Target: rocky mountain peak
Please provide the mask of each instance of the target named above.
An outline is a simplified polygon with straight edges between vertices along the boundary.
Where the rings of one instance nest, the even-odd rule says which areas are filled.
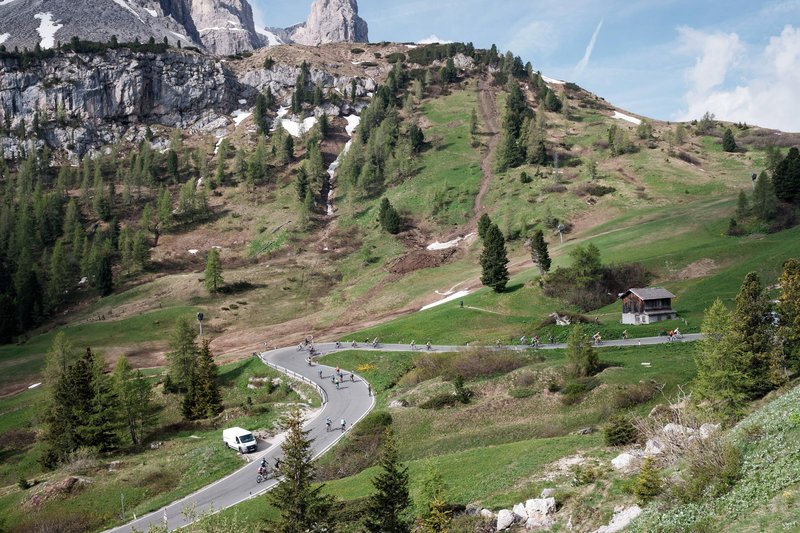
[[[358,14],[357,0],[315,0],[311,8],[311,12],[306,22],[288,30],[292,41],[299,44],[314,46],[327,43],[338,42],[368,42],[368,24]]]

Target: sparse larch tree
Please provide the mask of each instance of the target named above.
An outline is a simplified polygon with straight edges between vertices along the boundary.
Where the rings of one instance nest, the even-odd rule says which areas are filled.
[[[585,377],[593,375],[598,371],[600,367],[599,358],[597,352],[592,345],[589,336],[581,325],[576,325],[571,332],[568,338],[567,345],[567,364],[569,372],[577,377]]]
[[[204,285],[207,291],[213,294],[218,292],[224,281],[222,274],[222,267],[219,252],[216,248],[211,248],[207,257],[204,275]]]

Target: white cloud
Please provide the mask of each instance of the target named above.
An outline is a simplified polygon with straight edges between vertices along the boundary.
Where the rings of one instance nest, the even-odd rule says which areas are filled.
[[[594,32],[586,49],[583,57],[576,66],[574,72],[574,77],[576,78],[581,75],[588,65],[590,59],[598,36],[603,24],[603,20],[601,20]]]
[[[428,37],[419,40],[415,43],[420,45],[433,44],[449,44],[454,42],[449,40],[440,39],[437,35],[433,34]]]
[[[706,94],[712,89],[723,82],[730,68],[743,50],[743,46],[735,33],[728,34],[718,33],[711,34],[687,27],[678,27],[679,37],[679,48],[683,53],[698,54],[693,68],[689,69],[685,74],[690,85],[690,90],[700,95]]]
[[[747,67],[743,74],[744,81],[734,87],[720,87],[724,82],[730,68],[734,63],[736,55],[742,53],[743,47],[735,33],[723,38],[718,35],[706,35],[694,30],[683,34],[691,36],[693,42],[704,42],[704,48],[695,66],[687,71],[688,90],[685,97],[688,108],[678,116],[679,120],[687,120],[700,117],[705,111],[710,111],[723,120],[741,122],[790,131],[800,131],[800,101],[797,97],[797,89],[800,85],[800,29],[789,25],[777,36],[772,36],[764,50],[738,63]]]
[[[559,37],[555,27],[551,22],[539,20],[532,20],[515,31],[506,46],[506,50],[510,50],[517,55],[526,55],[531,52],[543,55],[549,55],[557,48]]]

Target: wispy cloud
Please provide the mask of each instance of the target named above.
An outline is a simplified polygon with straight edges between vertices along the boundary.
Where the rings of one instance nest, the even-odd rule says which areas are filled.
[[[743,81],[734,87],[722,86],[730,67],[734,63],[733,55],[742,55],[744,47],[736,33],[725,36],[703,34],[694,30],[689,34],[693,41],[698,37],[704,44],[704,48],[694,67],[687,71],[688,88],[685,98],[688,108],[677,117],[682,120],[697,118],[709,110],[722,120],[737,121],[796,132],[800,130],[800,102],[796,97],[796,91],[800,84],[800,29],[787,24],[780,35],[771,37],[768,44],[754,57],[745,57],[741,60]]]
[[[541,55],[550,55],[558,46],[559,35],[554,24],[547,21],[537,20],[533,20],[528,22],[515,31],[506,45],[507,50],[511,50],[514,54],[521,55],[526,55],[529,53],[537,53]]]
[[[593,34],[582,58],[576,66],[574,70],[574,77],[577,79],[584,71],[588,65],[595,45],[600,31],[602,27],[604,20],[601,19]]]

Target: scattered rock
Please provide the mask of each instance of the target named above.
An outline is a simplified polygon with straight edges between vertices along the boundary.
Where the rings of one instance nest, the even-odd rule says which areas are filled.
[[[618,471],[626,473],[635,470],[639,458],[637,453],[623,452],[611,461],[613,468]]]
[[[575,433],[575,434],[580,435],[588,435],[594,433],[595,429],[592,427],[587,427],[579,429]]]
[[[608,525],[599,528],[592,533],[616,533],[624,529],[636,518],[642,513],[642,509],[638,505],[634,505],[628,508],[620,507],[616,508],[612,519]]]
[[[58,482],[52,483],[44,483],[39,491],[29,495],[23,502],[23,506],[32,509],[37,509],[49,501],[61,498],[79,491],[87,484],[91,483],[91,479],[74,476],[70,476]]]
[[[482,517],[487,520],[494,520],[495,516],[495,513],[488,509],[484,508],[480,510],[479,515]]]
[[[541,493],[540,498],[550,498],[554,496],[556,492],[556,489],[552,488],[544,488]]]
[[[644,455],[649,456],[659,455],[659,454],[663,453],[665,446],[660,440],[656,439],[649,439],[646,444]]]
[[[157,441],[150,444],[150,449],[152,450],[156,450],[160,448],[163,444],[163,442],[159,441]]]
[[[409,406],[409,402],[404,399],[393,400],[389,405],[389,407],[394,409],[405,408]]]
[[[525,524],[527,529],[535,529],[550,528],[553,523],[552,515],[556,512],[556,503],[554,498],[548,497],[549,498],[530,499],[525,502],[525,508],[528,518]]]
[[[115,472],[119,469],[123,462],[119,461],[112,461],[108,466],[108,471],[111,472]]]
[[[699,429],[699,434],[700,438],[704,440],[708,438],[720,429],[720,424],[715,424],[707,423],[702,425]]]
[[[518,521],[526,521],[528,518],[527,512],[524,503],[518,503],[512,507],[512,512],[518,517]]]
[[[515,523],[517,518],[515,514],[512,511],[505,509],[498,511],[497,518],[497,527],[496,525],[498,531],[503,531],[511,527]]]
[[[667,423],[664,427],[661,432],[670,437],[687,437],[694,434],[695,430],[689,427],[686,427],[678,424],[672,423]]]

